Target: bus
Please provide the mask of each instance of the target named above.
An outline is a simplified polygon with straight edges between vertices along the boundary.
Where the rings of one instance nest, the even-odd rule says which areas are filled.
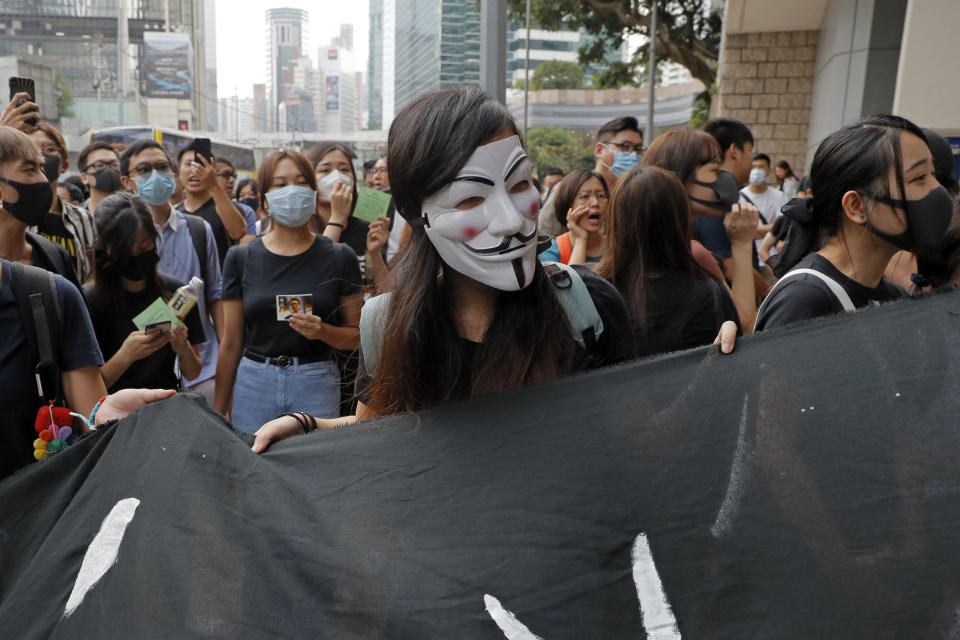
[[[188,146],[197,137],[204,137],[202,133],[194,133],[159,127],[137,126],[122,126],[93,130],[90,135],[90,142],[106,142],[110,144],[127,146],[136,140],[152,139],[161,144],[173,160],[177,158],[181,150]],[[232,163],[238,174],[238,180],[244,177],[255,178],[256,164],[252,146],[211,138],[211,151],[216,158],[224,158]]]

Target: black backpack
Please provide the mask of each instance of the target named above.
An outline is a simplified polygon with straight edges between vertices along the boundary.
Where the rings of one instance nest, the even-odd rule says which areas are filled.
[[[53,273],[40,268],[12,262],[12,288],[17,302],[27,341],[30,347],[39,401],[45,404],[52,400],[59,405],[63,404],[59,365],[62,349],[62,339],[61,312]]]

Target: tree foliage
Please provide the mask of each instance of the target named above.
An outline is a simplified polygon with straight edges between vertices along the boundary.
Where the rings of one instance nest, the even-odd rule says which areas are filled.
[[[541,171],[547,168],[558,168],[565,172],[578,168],[592,168],[594,164],[592,146],[582,144],[572,132],[566,129],[551,127],[537,127],[529,130],[527,134],[527,150],[533,164]]]
[[[558,60],[544,61],[536,68],[531,78],[530,90],[556,89],[579,89],[583,87],[584,77],[584,70],[579,64]]]
[[[71,90],[67,85],[65,78],[59,74],[55,75],[54,89],[56,96],[57,109],[59,118],[70,117],[74,117],[74,113],[73,109],[74,101]]]
[[[584,29],[593,39],[579,49],[579,60],[582,65],[596,64],[607,67],[594,82],[597,87],[614,87],[637,84],[637,72],[648,64],[649,48],[646,43],[638,49],[631,60],[625,63],[608,63],[605,59],[607,52],[621,48],[625,38],[631,35],[650,36],[650,3],[657,5],[656,55],[658,60],[669,59],[687,68],[692,76],[708,87],[715,83],[721,33],[721,15],[716,11],[710,11],[711,0],[532,0],[532,19],[539,28],[556,30],[563,29]],[[509,0],[512,16],[522,20],[525,12],[525,0]]]

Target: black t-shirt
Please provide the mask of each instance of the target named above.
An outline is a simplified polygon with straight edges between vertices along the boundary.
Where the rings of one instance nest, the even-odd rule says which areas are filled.
[[[646,336],[636,327],[634,331],[635,345],[638,356],[648,356],[712,344],[724,321],[731,320],[739,324],[737,310],[729,294],[721,283],[713,279],[703,279],[678,271],[669,271],[659,276],[649,278],[647,286],[647,319]],[[624,300],[628,299],[625,289],[619,288]]]
[[[54,243],[63,246],[67,251],[71,258],[75,258],[77,250],[77,245],[76,240],[73,235],[67,228],[62,215],[57,213],[48,213],[40,225],[37,226],[37,230],[40,235]]]
[[[41,403],[37,394],[34,376],[34,364],[12,285],[11,263],[0,259],[0,376],[0,404],[3,414],[0,424],[0,479],[34,461],[33,442],[38,437],[33,425]],[[61,373],[91,366],[103,365],[103,361],[82,297],[78,289],[61,277],[56,277],[55,282],[61,315],[62,348],[59,365]]]
[[[341,231],[340,242],[350,247],[357,256],[361,277],[365,276],[365,259],[367,235],[370,224],[368,221],[357,218],[351,215],[348,219],[346,228]]]
[[[635,355],[630,321],[623,299],[613,286],[584,265],[572,265],[585,284],[603,323],[603,330],[592,349],[578,347],[574,360],[574,372],[597,368],[632,359]],[[456,347],[459,360],[465,364],[461,369],[461,375],[456,382],[452,400],[461,400],[470,397],[474,356],[479,344],[458,336]],[[355,388],[358,400],[365,403],[369,402],[368,390],[371,379],[364,368],[362,350],[360,351],[360,364]]]
[[[242,299],[245,331],[244,347],[258,354],[273,357],[284,355],[295,356],[313,361],[332,359],[331,347],[321,340],[310,340],[293,330],[286,319],[278,320],[277,297],[312,295],[312,313],[323,318],[324,322],[339,324],[338,312],[342,298],[362,293],[362,283],[355,252],[348,246],[338,242],[342,256],[337,261],[335,245],[329,238],[317,235],[308,250],[294,256],[284,256],[273,253],[265,247],[261,238],[257,238],[244,247],[234,247],[228,252],[223,271],[223,299]],[[246,251],[245,274],[240,271],[240,251]]]
[[[73,261],[70,255],[64,247],[49,240],[37,234],[26,232],[26,239],[32,248],[31,265],[38,267],[62,276],[75,286],[80,287]]]
[[[756,324],[757,331],[784,326],[798,321],[844,312],[842,304],[823,281],[813,275],[803,274],[791,278],[773,290],[764,303]],[[856,308],[903,298],[907,295],[903,288],[884,279],[876,288],[867,287],[847,277],[825,258],[814,252],[801,260],[793,269],[807,268],[823,273],[838,283],[847,293]]]
[[[190,211],[186,209],[186,201],[182,202],[176,207],[179,211],[195,215],[203,219],[209,223],[217,246],[219,261],[222,268],[227,252],[235,243],[228,233],[217,211],[216,205],[212,197],[195,211]]]
[[[123,308],[98,313],[93,286],[87,286],[84,290],[89,311],[100,348],[106,361],[114,356],[130,333],[138,329],[131,320],[156,300],[157,293],[123,291]],[[112,393],[121,389],[138,388],[176,389],[180,385],[175,369],[176,353],[169,343],[148,356],[133,363],[117,380],[108,391]],[[193,346],[207,341],[196,304],[184,321],[188,330],[188,340]],[[163,287],[171,294],[184,284],[169,275],[160,273],[159,278]]]

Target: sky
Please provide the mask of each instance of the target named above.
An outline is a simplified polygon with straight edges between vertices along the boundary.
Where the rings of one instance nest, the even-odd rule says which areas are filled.
[[[340,24],[347,23],[354,25],[354,44],[355,68],[366,73],[369,44],[369,0],[215,0],[216,22],[218,96],[222,98],[230,96],[252,97],[252,84],[264,82],[266,70],[265,53],[265,12],[268,8],[283,7],[306,9],[310,14],[305,51],[316,67],[317,47],[328,45],[332,37],[339,35]]]

